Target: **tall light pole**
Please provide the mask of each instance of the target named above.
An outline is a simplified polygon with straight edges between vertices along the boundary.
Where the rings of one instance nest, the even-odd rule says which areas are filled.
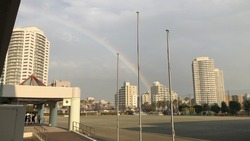
[[[120,139],[119,134],[119,90],[118,86],[119,80],[119,53],[117,53],[117,96],[116,94],[117,98],[116,97],[117,103],[116,101],[117,105],[116,104],[117,108],[116,106],[117,109],[117,141],[119,141],[119,137]]]
[[[141,102],[140,87],[140,57],[139,42],[139,12],[135,12],[137,13],[137,56],[138,72],[138,81],[137,79],[138,85],[138,89],[139,103],[138,101],[139,105],[139,141],[142,141],[142,133],[141,118]]]
[[[168,75],[169,87],[170,99],[171,115],[171,121],[172,137],[172,141],[175,141],[175,131],[174,126],[173,111],[173,105],[172,96],[171,81],[171,75],[170,60],[170,56],[169,41],[169,31],[170,30],[166,29],[167,37],[167,48],[168,64]]]

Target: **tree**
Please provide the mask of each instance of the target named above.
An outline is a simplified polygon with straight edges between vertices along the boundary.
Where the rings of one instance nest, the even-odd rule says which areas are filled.
[[[216,103],[211,106],[211,111],[215,112],[217,115],[219,113],[221,109],[220,108],[218,105],[218,103],[217,105]]]
[[[241,109],[241,104],[239,102],[235,101],[230,101],[229,103],[230,113],[234,115]]]
[[[248,114],[249,116],[250,108],[250,100],[246,100],[244,103],[244,109]]]
[[[173,100],[173,108],[175,112],[177,112],[178,104],[178,100],[174,99],[176,100]]]
[[[165,110],[165,107],[168,105],[169,101],[157,101],[156,105],[158,106],[156,107],[162,110]]]
[[[152,111],[155,111],[156,109],[156,103],[154,102],[151,103]]]
[[[183,103],[184,104],[179,105],[178,109],[180,110],[178,111],[182,111],[183,108],[187,108],[188,106],[187,105]]]
[[[221,111],[222,113],[226,113],[228,110],[228,105],[227,107],[226,102],[222,101],[221,104]]]
[[[157,101],[156,106],[159,110],[160,109],[163,107],[163,101]]]
[[[206,103],[204,104],[203,105],[203,111],[210,111],[210,106]]]
[[[195,112],[199,115],[202,111],[202,106],[200,105],[195,105],[194,108],[195,108]]]
[[[144,102],[146,103],[142,104],[142,108],[141,106],[143,112],[149,113],[147,112],[154,111],[155,110],[155,106],[154,108],[153,104],[149,104],[148,102]]]

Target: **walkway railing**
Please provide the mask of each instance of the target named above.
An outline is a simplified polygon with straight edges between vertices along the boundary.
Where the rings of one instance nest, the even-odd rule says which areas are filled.
[[[34,128],[34,132],[33,133],[36,137],[36,139],[37,137],[39,141],[48,141],[48,134],[47,129],[43,128],[45,127],[39,126],[35,126]]]
[[[96,136],[95,135],[95,129],[93,127],[87,126],[83,124],[73,121],[72,127],[73,126],[72,130],[79,133],[92,137]]]

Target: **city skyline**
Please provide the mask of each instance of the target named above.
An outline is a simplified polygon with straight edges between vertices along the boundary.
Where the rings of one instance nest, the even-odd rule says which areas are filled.
[[[108,0],[104,1],[22,1],[18,13],[15,27],[21,27],[36,26],[44,31],[50,41],[51,47],[49,77],[49,82],[56,80],[65,80],[70,81],[72,86],[80,87],[83,99],[91,96],[97,99],[103,99],[114,100],[114,95],[116,92],[116,53],[119,52],[121,60],[119,88],[124,81],[129,81],[134,84],[137,82],[136,67],[136,11],[140,11],[140,36],[142,82],[141,93],[149,91],[149,87],[154,81],[158,81],[167,86],[166,36],[165,34],[166,28],[170,30],[170,42],[172,73],[172,89],[183,97],[193,93],[191,61],[197,57],[204,56],[208,56],[216,60],[215,65],[223,70],[225,83],[225,90],[238,90],[249,89],[249,78],[248,71],[250,68],[248,61],[250,57],[247,53],[250,51],[248,38],[250,31],[247,23],[250,23],[249,14],[249,4],[246,0],[240,1],[198,1],[194,0],[188,1],[151,1],[117,1]]]

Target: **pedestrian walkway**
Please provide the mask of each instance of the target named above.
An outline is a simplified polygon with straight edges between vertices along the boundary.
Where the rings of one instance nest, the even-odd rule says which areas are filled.
[[[68,130],[56,127],[42,126],[47,130],[48,140],[49,141],[70,141],[68,140],[77,141],[90,141],[90,140],[76,133],[67,131]],[[33,132],[34,128],[34,126],[25,126],[24,131],[24,133]],[[31,138],[24,138],[24,141],[35,141]]]

